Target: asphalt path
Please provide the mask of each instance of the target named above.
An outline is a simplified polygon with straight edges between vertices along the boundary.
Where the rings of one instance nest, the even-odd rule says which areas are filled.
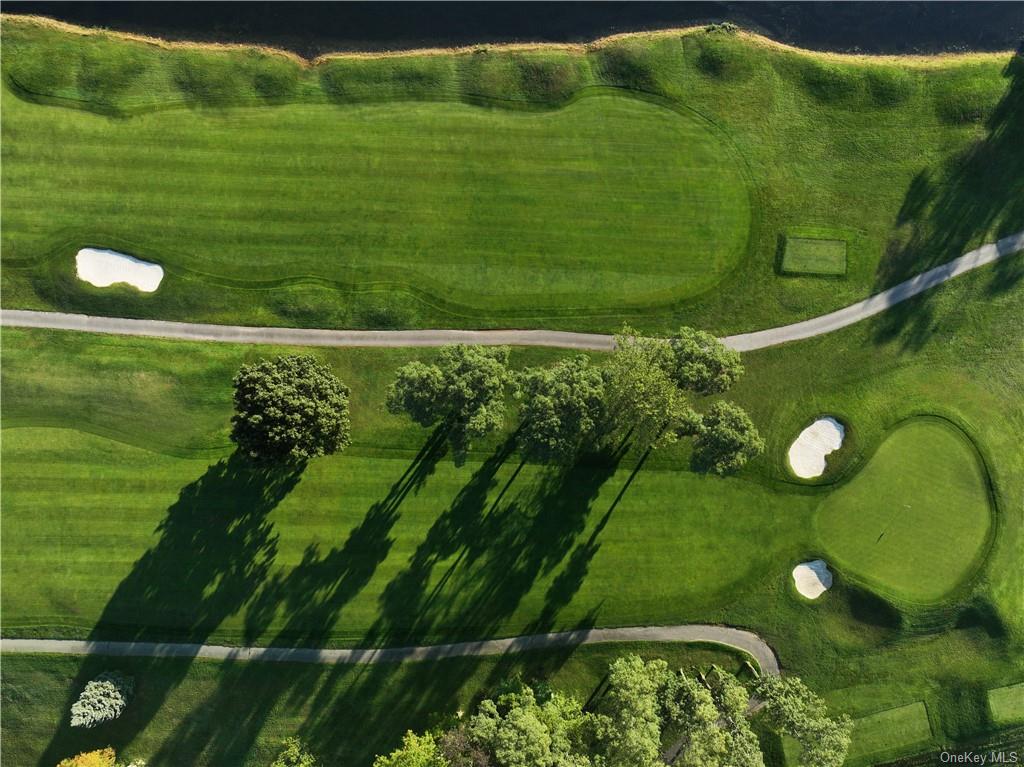
[[[449,644],[387,648],[324,649],[295,647],[234,647],[198,644],[4,638],[0,642],[0,652],[127,657],[204,658],[223,660],[334,664],[367,664],[439,660],[457,657],[498,655],[523,651],[612,642],[705,642],[722,645],[743,651],[754,658],[764,674],[779,675],[779,664],[773,649],[756,634],[742,629],[708,624],[591,629]]]
[[[240,326],[107,317],[63,313],[5,309],[0,311],[0,326],[43,328],[97,333],[250,344],[343,347],[378,347],[437,346],[456,343],[488,345],[537,346],[583,350],[609,351],[614,348],[614,338],[608,335],[549,330],[341,330]],[[868,318],[959,275],[1024,250],[1024,231],[979,248],[857,303],[831,313],[790,325],[722,338],[725,345],[738,351],[751,351],[828,333]]]

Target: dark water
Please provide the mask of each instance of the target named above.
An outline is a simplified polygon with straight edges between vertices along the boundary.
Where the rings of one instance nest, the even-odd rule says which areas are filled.
[[[3,2],[5,13],[35,13],[85,25],[161,35],[166,38],[267,43],[308,55],[337,50],[447,46],[491,42],[536,41],[563,42],[585,41],[611,33],[730,20],[786,43],[822,50],[904,53],[970,50],[1003,50],[1017,47],[1024,32],[1024,2],[789,2],[767,3],[733,2],[463,2],[348,2]]]

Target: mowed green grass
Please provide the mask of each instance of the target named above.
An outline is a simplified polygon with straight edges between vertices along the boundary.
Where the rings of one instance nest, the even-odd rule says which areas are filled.
[[[888,315],[820,338],[744,356],[748,374],[731,393],[752,415],[769,442],[767,453],[736,478],[702,480],[686,471],[688,454],[679,448],[653,454],[626,488],[638,456],[630,454],[602,487],[556,576],[542,573],[516,604],[523,581],[449,600],[463,573],[521,574],[501,550],[526,528],[515,526],[484,539],[474,517],[487,514],[501,490],[463,494],[472,543],[433,602],[416,596],[432,554],[448,539],[451,501],[494,451],[506,435],[482,443],[461,470],[444,457],[419,491],[403,501],[386,559],[358,596],[351,598],[375,558],[354,553],[378,547],[373,524],[354,528],[411,463],[429,435],[383,409],[383,392],[396,367],[408,359],[429,359],[436,349],[316,349],[352,388],[355,443],[344,458],[317,462],[267,518],[278,552],[269,571],[228,566],[262,549],[261,504],[232,537],[223,533],[223,517],[197,506],[205,536],[178,535],[191,526],[156,530],[180,495],[227,451],[231,375],[243,361],[292,350],[4,329],[3,423],[72,427],[109,435],[136,448],[93,437],[60,438],[61,428],[5,429],[4,445],[24,455],[18,485],[3,486],[6,589],[18,562],[17,582],[30,600],[4,612],[9,634],[87,634],[98,611],[125,603],[150,571],[170,570],[179,586],[152,579],[178,613],[183,631],[231,638],[240,628],[268,626],[268,638],[322,641],[310,630],[343,603],[335,630],[382,641],[401,632],[395,614],[423,614],[416,631],[447,625],[503,626],[578,625],[581,619],[607,620],[723,622],[754,629],[776,648],[785,667],[826,695],[832,708],[856,716],[925,699],[935,728],[935,747],[989,728],[987,690],[1022,678],[1024,657],[1012,650],[1021,630],[1020,519],[1004,510],[1024,489],[1024,456],[1016,448],[1024,412],[1019,408],[1020,356],[1005,353],[1018,325],[1024,291],[1000,289],[1004,274],[991,268],[972,273]],[[828,488],[794,487],[785,481],[785,452],[796,434],[815,413],[836,413],[852,426],[836,476],[857,472],[895,424],[919,412],[939,412],[965,425],[988,459],[1002,516],[998,535],[970,594],[944,605],[940,625],[908,604],[891,605],[842,576],[824,601],[809,606],[790,595],[792,564],[822,550],[812,538],[812,514]],[[234,723],[262,721],[262,698],[246,694],[223,705]],[[181,610],[182,597],[213,572],[217,577],[202,604]],[[513,364],[550,364],[561,351],[516,349]],[[24,748],[42,754],[54,730],[22,729]],[[201,696],[167,715],[195,723],[209,710]],[[525,467],[497,508],[537,483],[536,469]],[[334,720],[333,749],[361,750],[359,733],[340,730]],[[556,515],[582,506],[576,501],[552,504],[544,532],[562,530]],[[263,723],[271,732],[296,730],[276,709]],[[397,564],[393,589],[374,604],[373,594]],[[341,486],[335,507],[318,497],[304,509],[306,498]],[[578,475],[577,500],[601,477]],[[515,470],[515,455],[495,475],[499,484]],[[348,470],[385,458],[367,477]],[[303,549],[315,541],[320,551],[301,568]],[[448,566],[433,565],[427,583],[438,583]],[[221,622],[222,614],[259,594],[261,606],[245,604]],[[390,720],[391,742],[400,738],[403,720]],[[554,559],[565,544],[541,540]],[[624,495],[602,529],[601,520],[620,492]],[[154,547],[159,556],[144,556],[164,536],[177,546]],[[305,686],[288,698],[297,702],[314,695]],[[634,613],[617,592],[642,600]],[[28,626],[30,613],[56,624]],[[355,623],[371,615],[383,619],[369,628]],[[820,359],[841,359],[847,364],[821,367]],[[528,560],[542,549],[516,547]],[[118,627],[121,637],[139,632],[131,625]],[[601,589],[573,588],[594,578]],[[206,573],[183,568],[182,562],[201,564]],[[375,705],[362,715],[384,716]],[[269,588],[250,589],[251,577]],[[281,583],[272,575],[299,574]]]
[[[716,285],[744,254],[751,220],[749,193],[735,152],[698,117],[618,95],[592,96],[550,113],[489,110],[461,104],[403,103],[348,107],[306,103],[283,108],[237,108],[221,114],[169,109],[121,121],[79,110],[39,107],[3,92],[4,252],[8,263],[36,265],[52,255],[58,268],[72,265],[76,247],[109,245],[161,263],[169,273],[154,301],[168,301],[188,290],[193,279],[239,287],[280,287],[281,281],[309,281],[350,288],[406,286],[477,310],[578,308],[591,312],[693,295]]]
[[[499,448],[484,461],[474,460],[459,468],[446,460],[345,456],[313,462],[300,477],[265,476],[236,459],[179,459],[71,430],[21,427],[4,431],[4,569],[2,590],[6,630],[22,634],[169,638],[267,644],[397,644],[524,634],[587,625],[675,624],[715,609],[745,584],[773,578],[780,553],[801,546],[811,499],[776,495],[755,483],[729,483],[682,472],[578,467],[566,473],[525,465]],[[717,529],[714,538],[701,534],[710,524]]]
[[[987,477],[975,451],[959,431],[943,420],[913,420],[891,432],[868,463],[851,481],[826,498],[814,517],[820,541],[836,566],[898,598],[922,602],[939,600],[954,589],[976,566],[993,523]]]
[[[1024,225],[1021,200],[1020,79],[1006,57],[983,55],[907,61],[828,57],[774,47],[753,36],[701,32],[627,38],[582,51],[551,48],[375,58],[329,57],[309,65],[263,50],[165,47],[132,42],[112,34],[78,35],[5,16],[3,119],[4,306],[227,323],[349,327],[547,327],[615,331],[626,320],[649,332],[666,332],[685,322],[724,334],[784,324],[839,308]],[[805,224],[854,231],[845,280],[785,279],[778,274],[779,237]],[[155,295],[87,286],[74,277],[73,254],[83,242],[134,252],[170,267],[163,287]]]
[[[846,242],[842,240],[818,239],[803,237],[788,237],[786,243],[782,264],[782,271],[787,274],[810,274],[838,276],[846,273]]]
[[[906,752],[908,748],[926,743],[931,739],[932,735],[925,704],[919,701],[894,708],[882,711],[854,720],[850,753],[851,761],[894,752]]]
[[[475,698],[491,693],[502,680],[517,674],[528,681],[545,679],[555,688],[587,700],[604,678],[608,664],[622,653],[636,652],[647,658],[665,658],[673,667],[699,671],[715,664],[744,675],[743,656],[720,648],[686,644],[628,643],[529,652],[499,657],[454,659],[432,663],[387,664],[373,667],[146,659],[82,659],[73,657],[4,655],[3,701],[5,722],[0,739],[6,764],[51,766],[61,759],[84,750],[113,745],[122,759],[143,758],[153,767],[265,767],[274,759],[283,739],[299,733],[328,764],[369,765],[374,755],[394,749],[407,729],[422,729],[454,718],[458,710],[470,710]],[[110,667],[135,677],[138,691],[122,718],[94,730],[70,729],[66,709],[85,680]]]
[[[989,690],[988,699],[992,719],[996,724],[1003,725],[1015,724],[1024,722],[1024,682]]]

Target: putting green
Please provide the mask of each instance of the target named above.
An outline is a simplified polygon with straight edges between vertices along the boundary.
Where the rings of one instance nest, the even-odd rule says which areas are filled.
[[[906,423],[890,434],[870,461],[849,483],[827,496],[815,514],[818,537],[830,560],[841,570],[897,598],[920,602],[937,601],[957,586],[975,568],[993,522],[985,470],[968,438],[945,421],[923,417]]]
[[[361,106],[313,104],[236,108],[210,112],[179,108],[122,119],[24,102],[5,88],[3,98],[3,249],[6,266],[40,271],[43,259],[72,264],[78,246],[112,247],[163,265],[169,274],[160,291],[188,304],[191,278],[233,287],[271,287],[297,281],[367,289],[402,288],[475,311],[621,307],[694,295],[719,283],[745,252],[751,216],[748,188],[735,152],[700,118],[624,96],[601,93],[551,111],[528,112],[483,108],[456,103],[391,103]],[[71,279],[66,284],[71,292],[95,291]],[[256,305],[269,297],[253,292]]]

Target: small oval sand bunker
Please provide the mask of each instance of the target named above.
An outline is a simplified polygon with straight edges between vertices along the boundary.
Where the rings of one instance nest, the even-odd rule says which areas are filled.
[[[132,257],[112,250],[88,248],[82,248],[76,255],[77,277],[97,287],[108,287],[115,284],[124,283],[130,285],[143,292],[155,292],[162,280],[164,272],[161,266]]]
[[[833,417],[820,418],[803,430],[791,446],[788,453],[789,463],[794,473],[801,478],[814,478],[822,475],[826,467],[826,456],[841,447],[845,434],[845,427]]]
[[[819,559],[799,564],[793,569],[792,574],[797,591],[803,596],[809,599],[816,599],[832,586],[833,576],[825,561]]]

